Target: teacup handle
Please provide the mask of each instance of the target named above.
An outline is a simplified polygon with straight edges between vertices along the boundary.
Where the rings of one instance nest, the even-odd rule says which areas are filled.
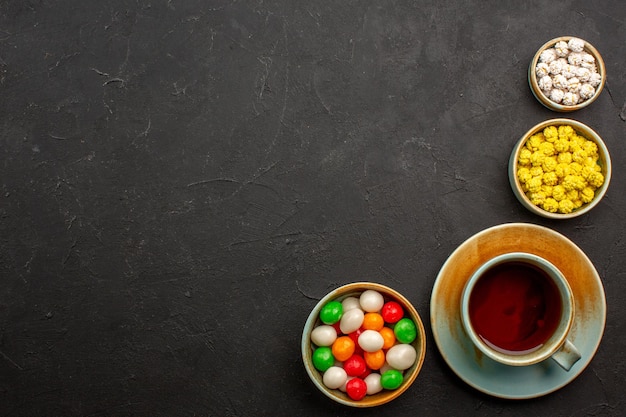
[[[581,358],[581,354],[575,346],[567,339],[563,346],[556,352],[550,357],[556,361],[558,365],[562,367],[565,371],[569,371],[576,362]]]

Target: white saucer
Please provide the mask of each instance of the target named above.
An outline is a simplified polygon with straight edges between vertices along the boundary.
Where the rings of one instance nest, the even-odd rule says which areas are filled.
[[[606,301],[602,282],[593,264],[581,249],[564,236],[550,229],[537,225],[521,223],[512,223],[495,226],[482,231],[466,240],[450,255],[437,276],[431,297],[431,324],[436,344],[444,359],[455,373],[469,385],[480,391],[493,396],[510,399],[523,399],[539,397],[558,390],[576,378],[588,365],[597,351],[604,331],[606,319]],[[534,365],[523,367],[513,367],[500,364],[484,356],[473,345],[463,329],[459,315],[461,293],[465,283],[475,269],[487,259],[500,254],[515,251],[534,253],[547,259],[559,268],[567,278],[573,293],[575,302],[575,316],[569,338],[583,355],[568,373],[550,359]]]

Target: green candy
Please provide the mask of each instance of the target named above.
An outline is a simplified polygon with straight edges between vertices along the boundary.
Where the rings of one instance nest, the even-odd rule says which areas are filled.
[[[403,376],[401,372],[397,370],[391,369],[383,373],[380,380],[381,385],[384,389],[393,390],[397,389],[401,385],[403,381]]]
[[[330,347],[318,347],[313,353],[312,358],[314,367],[321,372],[324,372],[330,368],[334,364],[335,360]]]
[[[320,314],[320,318],[322,322],[328,325],[331,325],[338,322],[341,318],[343,313],[343,307],[341,303],[337,301],[330,301],[321,308]]]
[[[394,328],[394,333],[398,341],[402,343],[411,343],[416,339],[417,335],[417,330],[416,326],[412,320],[408,318],[403,318],[397,322]]]

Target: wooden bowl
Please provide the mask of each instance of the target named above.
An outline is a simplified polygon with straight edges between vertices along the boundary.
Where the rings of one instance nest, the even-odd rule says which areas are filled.
[[[532,93],[541,104],[550,109],[559,112],[569,112],[578,110],[590,105],[598,98],[606,82],[606,72],[604,62],[598,51],[588,42],[584,41],[584,51],[592,55],[595,59],[597,71],[601,76],[601,82],[596,88],[595,94],[590,98],[575,105],[566,105],[552,101],[539,86],[535,69],[539,61],[540,56],[542,52],[549,48],[554,47],[557,42],[562,41],[568,42],[574,36],[562,36],[551,40],[542,45],[534,56],[529,66],[528,73],[528,80]]]
[[[330,292],[322,298],[312,310],[307,320],[302,334],[301,349],[303,362],[307,373],[314,384],[324,395],[337,402],[348,406],[364,408],[382,405],[395,399],[408,389],[415,380],[424,362],[425,352],[426,335],[422,321],[417,311],[407,299],[398,292],[384,285],[368,282],[357,282],[342,286]],[[341,301],[349,296],[358,297],[366,290],[373,290],[382,294],[385,301],[394,301],[400,304],[404,310],[404,317],[410,318],[415,324],[417,328],[417,338],[410,344],[415,348],[417,355],[415,362],[412,366],[404,371],[402,384],[395,390],[383,390],[377,394],[369,395],[358,401],[353,400],[344,392],[338,389],[330,389],[323,384],[323,373],[317,370],[313,364],[312,356],[315,346],[311,341],[311,331],[322,323],[319,318],[322,307],[332,300]]]
[[[534,126],[521,137],[513,149],[509,161],[508,170],[510,184],[515,195],[524,207],[536,214],[543,217],[555,219],[568,219],[583,215],[588,212],[598,204],[605,194],[609,186],[612,171],[609,151],[600,136],[592,129],[588,126],[578,121],[564,118],[557,118],[544,121]],[[534,204],[526,193],[518,177],[519,159],[520,153],[529,138],[537,133],[542,132],[547,126],[558,126],[561,125],[571,125],[578,135],[582,136],[596,144],[598,149],[598,164],[604,177],[604,182],[600,187],[596,189],[593,199],[570,213],[552,213]]]

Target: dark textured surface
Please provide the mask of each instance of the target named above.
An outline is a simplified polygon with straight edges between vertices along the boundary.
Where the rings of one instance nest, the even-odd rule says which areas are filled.
[[[626,351],[625,163],[626,153],[626,5],[622,0],[518,1],[253,1],[110,0],[100,1],[0,1],[0,153],[0,415],[166,416],[375,415],[623,416],[625,411]],[[517,402],[494,399],[469,388],[450,371],[436,349],[429,326],[430,294],[437,272],[451,252],[469,236],[489,226],[516,221],[543,224],[568,236],[588,254],[604,281],[608,306],[607,326],[600,349],[588,368],[573,383],[546,397]],[[614,176],[605,200],[588,215],[562,223],[531,216],[514,198],[505,173],[509,154],[520,135],[539,121],[560,116],[542,107],[530,94],[525,70],[537,48],[550,38],[572,34],[588,40],[603,54],[609,78],[603,94],[593,105],[569,116],[595,127],[612,153]],[[355,410],[330,402],[308,381],[299,353],[300,332],[315,301],[340,284],[361,280],[378,281],[404,293],[421,313],[428,329],[426,362],[415,384],[397,401],[373,410]]]

